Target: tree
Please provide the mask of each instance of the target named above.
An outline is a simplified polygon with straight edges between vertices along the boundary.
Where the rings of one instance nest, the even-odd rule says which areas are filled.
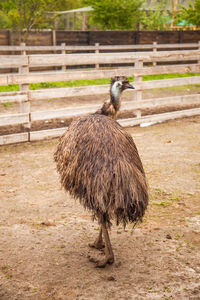
[[[165,0],[161,0],[158,4],[154,6],[154,9],[149,9],[148,11],[144,11],[141,18],[141,25],[142,29],[151,30],[162,30],[167,29],[170,27],[171,19],[168,12],[166,8],[166,2]]]
[[[41,29],[42,28],[47,28],[47,23],[46,12],[56,10],[66,10],[75,7],[80,4],[80,0],[21,0],[1,0],[0,5],[0,27],[2,23],[3,24],[1,28],[7,24],[8,27],[14,29],[30,31],[33,28]]]
[[[2,11],[0,11],[0,28],[10,28],[11,26],[11,22],[7,15],[8,14],[6,14]]]
[[[18,29],[21,30],[25,29],[28,31],[36,26],[42,27],[43,25],[44,20],[45,4],[45,0],[2,0],[1,7],[2,11],[7,14],[8,17],[10,21],[10,27],[14,29]]]
[[[182,6],[178,13],[177,12],[176,19],[176,23],[178,23],[181,21],[185,21],[185,25],[183,26],[187,27],[187,26],[192,24],[193,25],[200,26],[200,0],[195,0],[194,4],[192,5],[191,1],[188,8]]]
[[[104,30],[113,30],[120,29],[118,30],[133,29],[137,29],[137,25],[138,25],[140,21],[141,11],[140,11],[143,1],[144,0],[114,0],[116,1],[110,0],[84,0],[83,3],[90,6],[94,9],[91,13],[91,23],[96,26],[96,25],[100,28]]]

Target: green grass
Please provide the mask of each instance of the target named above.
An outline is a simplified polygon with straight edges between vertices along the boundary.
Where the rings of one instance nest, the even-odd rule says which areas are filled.
[[[85,86],[92,85],[96,85],[109,84],[110,82],[110,78],[107,78],[103,79],[98,79],[82,80],[66,81],[54,82],[42,83],[30,84],[30,89],[33,90],[48,88],[53,88],[72,87]],[[143,76],[143,80],[145,81],[150,80],[158,80],[163,79],[178,78],[195,76],[199,76],[200,74],[200,73],[188,73],[180,74],[176,73],[172,74],[171,73],[169,74],[148,75]],[[0,86],[0,92],[4,92],[19,91],[19,85],[9,85],[5,86]],[[133,81],[134,77],[129,77],[129,81]]]
[[[5,102],[7,103],[3,103],[3,106],[9,108],[13,106],[13,103],[9,102]]]
[[[0,86],[0,92],[6,92],[19,91],[19,85],[9,85],[5,86]]]
[[[169,193],[166,192],[157,187],[158,188],[152,188],[150,194],[151,204],[158,207],[162,207],[164,208],[173,205],[174,202],[178,202],[179,200],[179,198],[177,194]]]
[[[200,76],[200,73],[185,73],[181,74],[177,73],[170,73],[168,74],[163,74],[151,75],[147,75],[143,76],[143,79],[144,81],[149,80],[156,80],[165,79],[180,78],[196,76]]]

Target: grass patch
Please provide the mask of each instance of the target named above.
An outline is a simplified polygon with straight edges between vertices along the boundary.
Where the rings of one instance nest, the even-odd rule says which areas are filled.
[[[5,102],[7,103],[3,103],[3,106],[7,108],[9,108],[13,106],[13,103],[11,102]]]
[[[94,85],[98,85],[109,84],[110,82],[110,78],[106,78],[102,79],[98,79],[82,80],[66,81],[54,82],[40,83],[30,84],[30,89],[33,90],[49,88],[53,88],[72,87],[85,86]],[[143,81],[152,80],[168,79],[173,78],[179,78],[195,76],[199,76],[200,74],[200,73],[188,73],[180,74],[176,73],[172,74],[168,74],[148,75],[143,76]],[[10,85],[6,86],[0,86],[0,92],[6,92],[19,91],[19,85]],[[128,78],[130,79],[128,80],[133,81],[134,77],[133,76]],[[200,86],[200,85],[195,85],[196,87]]]
[[[164,191],[159,188],[155,188],[151,190],[150,193],[151,204],[159,207],[163,207],[163,208],[167,207],[171,205],[175,202],[177,202],[179,201],[179,197],[175,194],[171,193],[168,193]]]
[[[11,279],[12,277],[12,276],[9,272],[9,267],[6,265],[2,265],[4,266],[0,266],[2,267],[0,268],[2,272],[6,277],[7,279]]]
[[[170,74],[165,74],[149,75],[144,75],[143,78],[144,81],[151,80],[157,80],[166,79],[181,78],[188,77],[199,76],[200,74],[200,73],[185,73],[181,74],[177,73],[168,73]]]
[[[47,88],[51,88],[72,87],[85,86],[94,85],[98,85],[109,84],[110,82],[110,78],[105,78],[107,79],[99,79],[81,80],[68,81],[52,82],[44,83],[30,84],[30,88],[31,90]]]
[[[158,202],[153,201],[152,204],[158,206],[166,207],[171,205],[172,203],[168,201],[164,201]]]
[[[0,92],[6,92],[19,91],[19,85],[15,84],[11,85],[3,86],[0,86]]]

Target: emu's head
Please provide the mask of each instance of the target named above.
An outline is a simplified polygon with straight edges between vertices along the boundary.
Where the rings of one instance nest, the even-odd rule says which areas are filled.
[[[128,78],[125,76],[116,76],[112,78],[111,79],[111,88],[110,86],[111,101],[115,102],[119,102],[121,93],[125,90],[128,89],[134,89],[134,88],[129,82]]]

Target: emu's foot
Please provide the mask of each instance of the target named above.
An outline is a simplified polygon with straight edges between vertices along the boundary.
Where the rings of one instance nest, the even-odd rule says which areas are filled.
[[[96,267],[99,268],[103,268],[108,264],[113,264],[114,260],[114,256],[113,256],[110,255],[106,257],[101,260],[99,260],[95,258],[88,256],[90,262],[96,263]]]
[[[101,241],[96,242],[96,240],[94,243],[90,243],[87,245],[91,248],[99,249],[100,250],[104,248],[105,246],[105,244]]]
[[[106,257],[103,259],[96,262],[96,267],[99,268],[103,268],[108,264],[113,264],[114,260],[114,257],[110,255],[107,257]]]

